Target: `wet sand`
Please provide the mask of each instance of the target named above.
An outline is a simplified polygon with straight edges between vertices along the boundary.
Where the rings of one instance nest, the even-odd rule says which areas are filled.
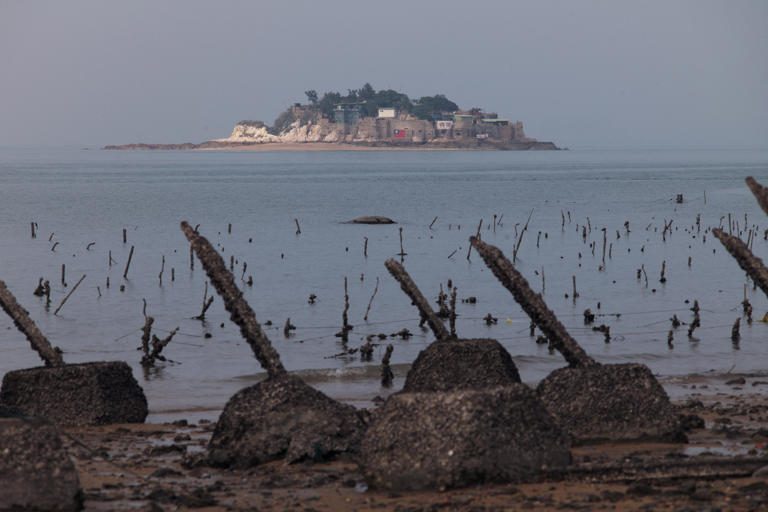
[[[590,510],[761,510],[768,506],[768,475],[752,476],[756,469],[768,467],[768,428],[768,398],[762,391],[768,387],[768,376],[721,374],[669,378],[662,381],[682,414],[699,416],[706,426],[689,431],[689,444],[629,443],[574,447],[574,465],[565,472],[543,474],[540,481],[511,484],[493,484],[439,492],[395,493],[368,490],[353,460],[340,460],[328,463],[287,465],[279,461],[244,471],[221,470],[197,464],[215,424],[207,421],[97,427],[68,429],[66,442],[78,466],[87,510],[164,510],[170,508],[212,510],[361,510],[549,510],[553,509]]]

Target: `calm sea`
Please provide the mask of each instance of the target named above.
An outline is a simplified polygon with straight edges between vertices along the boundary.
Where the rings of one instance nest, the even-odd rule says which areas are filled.
[[[215,414],[235,391],[261,378],[262,371],[217,298],[203,322],[191,319],[200,313],[206,279],[198,261],[190,271],[188,246],[178,226],[185,218],[218,246],[227,262],[234,256],[237,278],[257,315],[288,368],[335,397],[361,405],[389,391],[379,388],[379,366],[384,345],[377,348],[372,364],[339,355],[345,276],[349,281],[351,347],[358,347],[368,334],[392,334],[406,327],[415,335],[408,340],[392,339],[398,389],[408,365],[433,337],[418,327],[418,314],[382,265],[400,252],[399,231],[402,227],[406,267],[426,295],[433,299],[450,278],[459,291],[457,332],[464,337],[495,337],[510,350],[526,382],[534,383],[564,362],[529,337],[529,321],[475,253],[467,260],[467,240],[482,220],[482,237],[509,254],[530,214],[530,225],[522,240],[517,266],[552,308],[586,350],[603,362],[642,361],[661,376],[716,371],[763,372],[768,354],[768,324],[760,322],[768,304],[707,229],[732,222],[746,240],[750,228],[755,231],[754,253],[768,256],[767,221],[742,181],[748,174],[768,183],[768,152],[747,150],[499,152],[330,152],[308,153],[136,152],[66,149],[1,149],[0,158],[0,275],[44,332],[63,351],[66,362],[118,359],[130,362],[148,397],[153,418]],[[164,352],[169,361],[145,373],[139,364],[143,298],[160,336],[177,326],[181,330]],[[6,315],[2,315],[0,373],[41,363]],[[676,331],[672,349],[666,343],[672,315],[689,323],[693,300],[699,300],[702,325],[689,341],[685,324]],[[742,322],[740,343],[731,343],[731,326],[741,313],[745,284],[756,322]],[[359,215],[385,215],[397,220],[397,225],[368,226],[343,223]],[[611,343],[582,322],[586,307],[599,314],[597,322],[611,327]],[[52,308],[32,294],[41,276],[52,281]],[[82,275],[88,276],[56,317],[52,312]],[[378,279],[379,287],[366,322],[362,319]],[[288,339],[282,333],[288,317],[297,328]],[[135,248],[127,279],[122,278],[130,248]],[[667,283],[659,283],[662,261],[666,262]],[[31,221],[39,223],[38,238],[30,237]],[[482,318],[489,313],[499,321],[488,327]],[[65,264],[67,288],[60,283],[61,264]],[[602,270],[603,227],[608,243]],[[580,296],[572,300],[572,275]],[[642,265],[649,281],[635,277]],[[157,277],[165,256],[163,285]],[[665,223],[673,222],[664,240],[662,234]],[[239,280],[253,276],[252,288]],[[584,241],[581,229],[591,227]],[[477,303],[460,302],[474,296]]]

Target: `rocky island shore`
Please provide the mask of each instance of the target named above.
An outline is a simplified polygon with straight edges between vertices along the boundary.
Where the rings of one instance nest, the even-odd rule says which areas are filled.
[[[136,143],[104,146],[108,150],[279,150],[283,151],[415,149],[420,150],[553,150],[560,149],[552,142],[539,141],[525,135],[522,122],[501,118],[496,112],[487,112],[480,108],[462,109],[443,95],[427,96],[412,100],[405,94],[392,90],[375,91],[370,84],[365,84],[360,90],[350,90],[346,96],[333,92],[325,93],[321,99],[313,89],[306,92],[308,104],[296,103],[280,114],[271,126],[261,121],[245,120],[237,123],[228,137],[197,143],[159,144],[151,143]]]

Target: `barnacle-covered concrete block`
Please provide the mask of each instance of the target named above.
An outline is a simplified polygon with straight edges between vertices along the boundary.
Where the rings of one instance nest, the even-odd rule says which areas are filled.
[[[583,368],[562,368],[553,372],[537,386],[537,394],[559,425],[574,438],[574,442],[583,443],[606,441],[649,440],[681,442],[686,440],[679,418],[666,393],[647,366],[639,364],[615,364],[594,366]]]
[[[358,452],[361,435],[365,427],[364,415],[353,407],[336,401],[308,385],[298,378],[288,375],[283,375],[265,380],[238,392],[229,400],[217,423],[208,448],[208,463],[217,466],[244,468],[283,458],[288,462],[328,460],[339,454]]]
[[[449,392],[403,393],[391,396],[381,408],[375,412],[361,444],[360,467],[369,485],[377,489],[400,490],[444,489],[484,483],[519,481],[535,477],[542,469],[563,467],[570,463],[569,439],[555,422],[532,390],[520,383],[502,387]]]
[[[498,341],[491,339],[461,339],[435,342],[419,353],[407,375],[403,390],[405,392],[448,391],[454,390],[475,389],[503,386],[521,382],[518,371],[509,353]]]
[[[142,423],[148,414],[147,401],[143,391],[134,377],[130,367],[124,362],[93,362],[52,367],[42,367],[18,370],[5,374],[0,391],[0,404],[16,409],[25,415],[45,418],[57,424],[70,426],[121,423]]]

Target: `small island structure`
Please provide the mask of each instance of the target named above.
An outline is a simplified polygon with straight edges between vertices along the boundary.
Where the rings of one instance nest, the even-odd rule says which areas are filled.
[[[488,112],[476,107],[464,110],[444,95],[424,96],[413,100],[403,93],[390,89],[377,91],[367,82],[361,89],[349,89],[346,95],[335,92],[326,92],[321,98],[315,90],[306,90],[307,104],[296,103],[281,113],[270,127],[262,121],[248,120],[238,122],[228,137],[199,143],[167,144],[151,144],[143,143],[107,146],[103,149],[289,149],[353,149],[376,148],[411,149],[482,149],[505,150],[559,150],[553,142],[544,142],[525,136],[522,122],[500,118],[496,112]]]

